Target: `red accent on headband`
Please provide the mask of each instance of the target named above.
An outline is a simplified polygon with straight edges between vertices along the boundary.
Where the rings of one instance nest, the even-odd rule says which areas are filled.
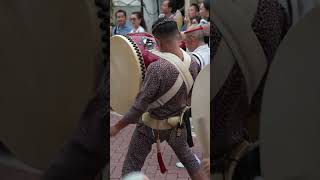
[[[198,27],[184,32],[184,34],[190,33],[196,31],[205,29],[201,26]]]

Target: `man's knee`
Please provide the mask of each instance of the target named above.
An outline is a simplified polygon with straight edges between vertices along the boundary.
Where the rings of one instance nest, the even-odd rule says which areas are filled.
[[[138,171],[140,171],[144,164],[146,158],[151,151],[152,147],[152,144],[148,143],[147,142],[147,141],[139,143],[139,142],[141,139],[136,137],[131,140],[134,142],[131,142],[127,153],[126,158],[124,162],[122,172],[122,176],[124,176],[131,172]]]

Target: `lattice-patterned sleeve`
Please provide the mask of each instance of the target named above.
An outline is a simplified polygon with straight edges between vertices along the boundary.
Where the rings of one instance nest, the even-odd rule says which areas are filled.
[[[156,62],[149,64],[146,74],[145,78],[143,82],[142,87],[136,98],[134,103],[126,114],[124,115],[123,120],[124,120],[130,123],[137,123],[141,117],[143,113],[147,111],[149,105],[156,100],[156,98],[160,95],[158,95],[161,82],[161,79],[159,71],[160,71],[160,64]]]
[[[188,55],[190,55],[192,59],[191,64],[189,70],[193,72],[196,72],[192,74],[193,80],[195,81],[197,77],[201,70],[201,66],[200,65],[197,61],[197,59],[194,55],[190,54]],[[188,99],[191,101],[192,92],[194,84],[193,84],[189,94],[188,95]],[[192,103],[188,102],[189,105],[192,105],[190,104]]]

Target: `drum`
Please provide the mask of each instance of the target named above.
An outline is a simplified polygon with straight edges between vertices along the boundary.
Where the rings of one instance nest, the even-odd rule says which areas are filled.
[[[103,46],[102,37],[104,33],[99,26],[102,21],[96,14],[97,11],[102,12],[95,5],[94,1],[80,1],[76,0],[66,1],[59,1],[53,0],[45,1],[31,0],[27,2],[20,0],[0,1],[0,22],[1,26],[0,31],[0,80],[1,84],[0,93],[0,142],[24,165],[19,165],[15,160],[9,161],[7,156],[0,152],[0,167],[5,166],[26,170],[25,166],[30,166],[39,170],[45,170],[77,128],[77,124],[89,101],[95,96],[100,72],[103,62]],[[6,176],[2,174],[0,170],[0,179],[4,180]]]
[[[204,158],[206,158],[210,159],[210,65],[206,65],[201,71],[198,75],[195,81],[193,88],[191,100],[192,121],[193,125],[195,128],[196,133],[203,150],[204,154]]]
[[[303,179],[320,179],[319,169],[320,155],[320,143],[319,138],[320,116],[319,112],[320,102],[320,87],[319,78],[320,74],[319,69],[320,63],[319,58],[320,26],[319,22],[320,14],[320,7],[317,7],[304,16],[297,24],[290,29],[277,51],[275,58],[271,64],[264,90],[261,117],[261,127],[260,136],[262,141],[261,148],[261,166],[264,179],[280,180],[287,179],[294,179],[298,180]]]
[[[134,100],[140,89],[143,80],[145,75],[146,70],[149,64],[159,59],[159,57],[148,51],[155,48],[158,49],[156,42],[153,36],[147,33],[133,33],[125,36],[123,35],[116,35],[111,38],[110,59],[110,104],[112,109],[118,113],[122,114],[128,111],[129,107],[133,104]]]

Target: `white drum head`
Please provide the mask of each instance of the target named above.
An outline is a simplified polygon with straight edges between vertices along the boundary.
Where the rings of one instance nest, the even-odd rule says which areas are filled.
[[[198,137],[203,149],[205,159],[210,157],[210,65],[208,65],[204,67],[204,68],[199,74],[196,79],[193,87],[191,103],[192,117],[192,122],[195,128],[197,136]]]
[[[142,73],[139,61],[138,55],[133,44],[129,41],[127,37],[120,35],[116,35],[111,38],[110,47],[110,104],[112,109],[117,112],[121,114],[126,113],[130,107],[133,103],[140,89],[141,84],[142,80]]]
[[[319,169],[320,171],[320,140],[320,82],[319,84],[320,73],[319,69],[320,65],[320,25],[319,21],[320,17],[320,8],[316,8],[312,12],[308,14],[295,26],[290,30],[280,47],[272,65],[268,76],[264,92],[261,119],[261,138],[262,142],[261,149],[261,166],[264,179],[270,180],[301,179],[320,179]]]
[[[20,0],[0,1],[0,80],[1,84],[0,93],[0,141],[8,147],[18,159],[31,166],[42,170],[46,169],[51,161],[58,153],[67,139],[72,135],[89,100],[94,96],[96,75],[96,64],[102,64],[102,50],[101,39],[102,34],[99,28],[100,21],[97,17],[94,1],[80,1],[76,0],[66,1],[49,1],[31,0],[27,2]]]

